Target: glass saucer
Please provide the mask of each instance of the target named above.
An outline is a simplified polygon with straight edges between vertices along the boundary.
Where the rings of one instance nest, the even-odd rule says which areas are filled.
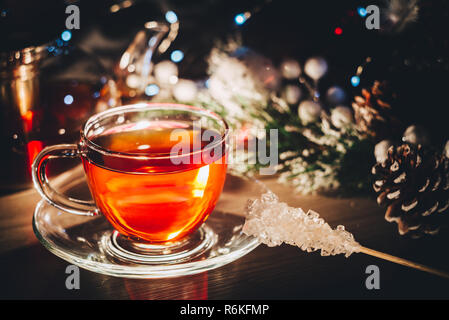
[[[91,271],[113,276],[131,278],[163,278],[194,274],[217,268],[236,260],[253,250],[260,243],[254,238],[243,234],[242,229],[245,220],[244,213],[248,200],[259,198],[266,189],[262,184],[255,180],[228,174],[224,189],[214,211],[202,226],[186,240],[173,243],[168,247],[134,242],[120,235],[107,221],[103,216],[88,217],[75,215],[59,209],[42,200],[38,204],[35,210],[33,220],[33,229],[40,242],[53,254],[73,264]],[[61,175],[54,182],[57,189],[71,197],[89,201],[90,196],[82,168],[78,167]]]

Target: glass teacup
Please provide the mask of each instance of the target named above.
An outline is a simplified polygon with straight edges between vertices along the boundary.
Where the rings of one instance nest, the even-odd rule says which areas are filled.
[[[71,213],[91,216],[102,214],[121,236],[143,245],[165,247],[188,240],[189,236],[203,224],[214,209],[225,182],[228,126],[222,118],[210,111],[200,108],[176,104],[142,103],[110,109],[91,117],[84,125],[79,143],[56,145],[45,148],[36,158],[33,165],[33,180],[36,188],[43,197],[55,207]],[[48,160],[63,157],[80,157],[82,162],[93,202],[71,198],[59,193],[50,186],[45,170]]]

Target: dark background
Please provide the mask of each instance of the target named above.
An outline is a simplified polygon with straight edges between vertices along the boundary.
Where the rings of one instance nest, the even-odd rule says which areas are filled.
[[[353,94],[359,94],[361,87],[368,87],[376,80],[388,80],[400,99],[394,107],[397,114],[406,124],[422,124],[431,132],[434,144],[440,145],[449,137],[446,127],[448,74],[449,70],[449,2],[443,0],[419,1],[419,18],[401,32],[393,32],[383,25],[384,30],[367,30],[363,18],[358,15],[356,7],[365,7],[370,4],[377,4],[383,11],[388,1],[362,1],[350,0],[342,1],[238,0],[207,0],[133,1],[131,6],[114,13],[109,10],[111,6],[124,1],[65,1],[1,0],[0,5],[0,51],[6,51],[48,41],[59,36],[64,29],[65,7],[71,3],[79,5],[81,13],[81,30],[73,30],[73,41],[91,50],[107,64],[116,59],[145,21],[154,20],[164,20],[164,15],[167,10],[175,11],[180,22],[180,33],[170,49],[180,48],[185,54],[185,59],[179,64],[181,77],[201,78],[206,75],[206,57],[217,39],[225,39],[230,35],[239,33],[242,37],[245,45],[272,59],[277,66],[284,58],[295,58],[302,62],[309,57],[317,55],[325,57],[331,68],[320,84],[320,88],[327,88],[331,85],[339,85],[350,93],[347,103],[351,102]],[[373,58],[362,73],[360,86],[353,88],[350,83],[350,78],[367,57]],[[251,11],[253,16],[242,26],[237,26],[234,21],[235,14]],[[93,32],[99,32],[104,43],[89,39]],[[342,35],[335,35],[334,30],[338,27],[342,29]],[[169,58],[163,56],[156,59]]]

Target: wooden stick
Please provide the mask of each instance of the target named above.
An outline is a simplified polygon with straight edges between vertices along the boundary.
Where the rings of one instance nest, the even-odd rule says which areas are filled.
[[[394,256],[381,252],[361,246],[360,251],[362,253],[382,259],[395,263],[426,272],[442,277],[449,279],[449,274],[445,272],[414,262]]]

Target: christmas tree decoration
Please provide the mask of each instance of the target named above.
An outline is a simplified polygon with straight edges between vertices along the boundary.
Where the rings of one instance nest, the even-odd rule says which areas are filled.
[[[315,122],[320,118],[322,110],[322,108],[320,104],[314,101],[308,100],[307,100],[300,103],[298,109],[298,113],[299,117],[303,124],[307,124]]]
[[[353,110],[343,105],[347,95],[341,87],[333,85],[326,89],[325,99],[320,99],[319,81],[326,73],[328,69],[327,61],[322,58],[314,57],[307,59],[303,67],[299,62],[290,59],[284,60],[277,69],[271,60],[249,48],[243,46],[240,40],[232,39],[226,44],[218,43],[211,51],[207,60],[209,77],[202,87],[180,80],[167,88],[171,89],[172,101],[185,102],[207,108],[223,116],[234,131],[244,133],[245,141],[262,139],[259,132],[267,132],[274,129],[278,132],[277,151],[279,155],[277,169],[279,182],[290,185],[299,193],[340,193],[345,194],[367,192],[372,184],[369,170],[375,162],[371,156],[374,145],[365,133],[359,131],[354,118]],[[228,167],[236,174],[251,175],[257,172],[263,166],[259,163],[250,160],[253,156],[246,150],[236,150],[235,160]],[[168,101],[159,94],[154,99],[161,101]],[[161,93],[166,86],[161,84]],[[301,69],[306,73],[303,77]]]
[[[240,42],[232,39],[224,49],[230,56],[236,58],[239,62],[243,64],[249,73],[249,75],[261,83],[264,88],[272,90],[276,90],[279,88],[281,80],[281,74],[270,59],[259,53],[251,49],[240,44]]]
[[[287,79],[291,80],[296,79],[300,76],[301,72],[301,67],[299,63],[295,60],[289,59],[290,60],[286,60],[281,64],[280,68],[282,76],[286,79]]]
[[[268,103],[270,94],[270,86],[278,86],[280,78],[271,62],[266,58],[244,47],[236,40],[230,40],[227,45],[219,44],[211,50],[208,60],[208,72],[210,76],[207,85],[207,91],[200,95],[200,99],[199,103],[203,105],[212,105],[211,108],[218,109],[216,111],[226,116],[228,122],[235,128],[239,128],[248,121],[251,122],[255,119],[251,115],[259,112]]]
[[[393,105],[395,97],[395,94],[391,91],[386,82],[375,81],[372,87],[368,89],[362,89],[361,96],[355,96],[352,105],[354,112],[355,119],[358,130],[362,133],[371,137],[376,141],[393,136],[402,128],[402,123],[393,115]]]
[[[302,90],[296,85],[295,85],[289,84],[291,85],[286,85],[284,89],[282,91],[282,97],[288,104],[293,105],[298,103],[302,96]]]
[[[328,67],[326,60],[320,57],[312,57],[314,58],[310,58],[305,62],[304,71],[307,75],[315,81],[317,81],[327,73]]]
[[[331,121],[333,125],[337,128],[342,128],[347,125],[353,123],[353,117],[351,109],[345,106],[337,106],[331,110]]]
[[[332,103],[327,104],[327,99],[319,100],[318,80],[327,72],[328,66],[324,59],[314,57],[307,60],[304,66],[293,60],[284,60],[277,69],[267,57],[241,45],[240,41],[234,39],[225,44],[219,43],[211,50],[208,60],[208,78],[203,87],[194,88],[193,83],[188,84],[181,80],[171,86],[172,100],[190,103],[210,109],[226,118],[228,125],[237,132],[244,132],[245,139],[261,139],[259,133],[275,129],[278,133],[277,151],[279,155],[278,164],[279,182],[291,185],[299,193],[336,192],[346,193],[353,192],[366,192],[371,185],[369,169],[375,161],[366,161],[366,154],[372,154],[373,144],[357,131],[352,110],[338,102],[344,101],[346,95],[343,89],[334,85],[326,91]],[[236,150],[235,158],[240,160],[229,164],[230,169],[236,174],[251,175],[257,172],[261,167],[260,163],[248,161],[252,156],[244,150]],[[301,70],[305,70],[307,77],[301,75]],[[281,76],[289,81],[281,82]],[[293,77],[297,78],[297,83],[293,83]],[[161,98],[159,93],[155,98]]]
[[[425,234],[435,235],[443,227],[447,225],[449,217],[449,159],[445,155],[419,145],[403,144],[396,147],[392,145],[388,150],[387,158],[373,167],[372,171],[375,176],[374,189],[378,194],[377,201],[379,205],[387,207],[385,219],[390,222],[397,222],[398,230],[401,235],[409,234],[413,237],[419,237]]]
[[[344,90],[341,87],[337,86],[332,86],[327,90],[326,95],[327,102],[331,105],[334,106],[344,103],[346,98],[346,94]]]

